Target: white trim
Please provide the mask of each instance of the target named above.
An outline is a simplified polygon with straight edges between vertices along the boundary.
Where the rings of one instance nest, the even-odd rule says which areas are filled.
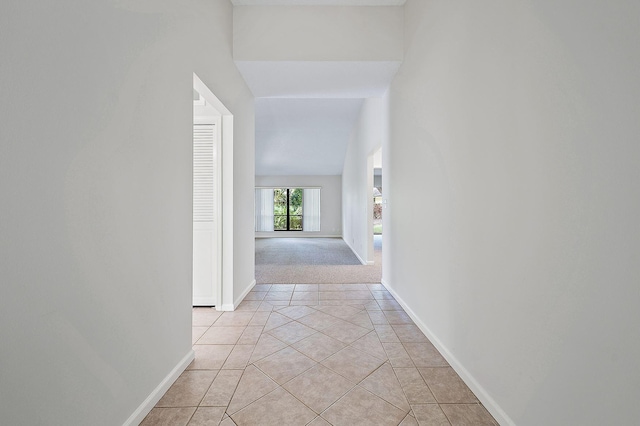
[[[380,147],[375,148],[368,154],[367,159],[366,195],[367,199],[366,210],[366,247],[365,254],[369,264],[374,264],[374,250],[373,225],[374,199],[373,195],[374,175],[374,158],[377,152],[383,148]]]
[[[222,245],[223,235],[223,211],[222,207],[223,197],[222,149],[223,139],[222,119],[218,117],[216,129],[217,131],[216,137],[215,156],[215,174],[216,172],[215,193],[217,202],[214,213],[217,220],[215,224],[215,236],[214,245],[216,266],[215,275],[215,286],[214,293],[217,306],[222,303],[223,263]]]
[[[219,223],[222,228],[222,247],[221,251],[222,255],[222,277],[220,291],[220,304],[223,305],[231,304],[233,300],[234,284],[234,260],[233,256],[234,250],[234,206],[233,177],[234,171],[233,120],[233,115],[223,115],[222,120],[222,186],[222,221]]]
[[[317,232],[313,232],[307,231],[307,233],[304,231],[274,231],[272,232],[256,232],[255,238],[344,238],[340,235],[318,234]]]
[[[201,79],[193,72],[193,87],[214,109],[218,111],[220,115],[232,115],[231,113],[224,105],[211,91]]]
[[[255,186],[255,189],[277,189],[284,188],[315,189],[321,189],[324,187],[320,186],[309,186],[289,185],[280,185],[278,186]]]
[[[373,261],[369,262],[366,261],[362,259],[360,255],[354,249],[344,238],[341,239],[344,241],[361,263],[363,265],[373,265],[374,263]]]
[[[193,87],[217,112],[222,119],[221,126],[218,126],[218,141],[216,154],[217,168],[217,198],[219,202],[216,204],[217,212],[217,228],[216,261],[218,266],[217,271],[216,302],[216,310],[225,310],[224,307],[232,306],[233,296],[233,270],[234,266],[233,251],[233,235],[234,230],[233,215],[234,211],[233,198],[233,115],[211,91],[195,73],[193,73]]]
[[[473,392],[500,425],[506,425],[515,426],[515,423],[470,373],[448,349],[441,341],[420,319],[401,297],[382,278],[381,283],[392,295],[418,327],[438,350],[450,365]]]
[[[254,279],[244,292],[238,297],[234,303],[234,311],[253,288],[255,287],[256,283],[256,279]]]
[[[193,306],[202,307],[212,307],[217,305],[215,298],[216,297],[194,297],[193,300]]]
[[[135,426],[139,425],[165,393],[181,374],[195,358],[195,352],[191,349],[185,356],[171,371],[160,383],[124,423],[123,426]]]
[[[226,311],[234,311],[244,299],[248,294],[255,286],[256,285],[256,281],[255,278],[243,293],[235,300],[233,304],[224,304],[217,310]]]

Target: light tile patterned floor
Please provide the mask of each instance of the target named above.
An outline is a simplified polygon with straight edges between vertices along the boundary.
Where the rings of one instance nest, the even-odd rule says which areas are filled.
[[[350,425],[494,425],[498,424],[385,288],[379,284],[258,284],[235,312],[218,312],[210,308],[193,308],[193,339],[196,359],[177,380],[143,421],[141,425],[225,425],[279,425]]]

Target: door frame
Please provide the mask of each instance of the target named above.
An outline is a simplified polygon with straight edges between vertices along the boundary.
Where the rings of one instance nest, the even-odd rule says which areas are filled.
[[[197,75],[193,72],[193,88],[216,110],[220,125],[217,126],[217,142],[214,148],[215,154],[216,179],[215,196],[215,209],[214,213],[217,220],[214,224],[217,237],[214,243],[215,253],[214,262],[216,266],[215,288],[216,302],[215,308],[219,311],[230,311],[234,310],[233,297],[233,159],[233,115]]]
[[[374,245],[373,220],[374,204],[373,190],[375,178],[374,175],[374,170],[377,166],[381,166],[382,152],[382,147],[378,146],[369,153],[367,157],[367,185],[366,192],[368,201],[367,204],[367,264],[371,265],[375,264]]]

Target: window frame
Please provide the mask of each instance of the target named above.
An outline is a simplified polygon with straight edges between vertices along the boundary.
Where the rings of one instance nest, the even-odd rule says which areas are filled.
[[[300,232],[304,231],[303,218],[304,214],[294,215],[291,214],[291,192],[297,190],[304,191],[304,188],[298,188],[296,187],[292,188],[288,187],[284,188],[280,187],[281,188],[274,188],[274,228],[273,232]],[[275,190],[286,190],[286,215],[283,214],[275,214],[275,208],[276,203],[275,200]],[[286,216],[286,229],[276,229],[276,225],[275,222],[277,217],[282,217]],[[291,217],[300,217],[300,229],[291,229]],[[301,205],[301,211],[304,212],[304,196]]]

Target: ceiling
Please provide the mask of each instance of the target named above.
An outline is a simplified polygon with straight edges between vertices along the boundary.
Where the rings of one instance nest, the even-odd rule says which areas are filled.
[[[353,125],[358,118],[363,99],[301,99],[261,98],[256,100],[256,175],[341,175],[348,142]]]
[[[347,148],[353,128],[358,119],[363,99],[384,95],[399,66],[399,62],[283,62],[237,61],[238,68],[256,98],[255,109],[255,172],[258,176],[281,175],[341,175]]]
[[[330,6],[403,6],[406,0],[230,0],[234,6],[253,5],[307,5]]]
[[[259,176],[296,175],[342,175],[345,157],[352,130],[359,117],[360,109],[365,98],[383,96],[400,65],[399,61],[243,61],[237,60],[236,65],[256,99],[255,108],[255,174]],[[231,0],[234,5],[329,5],[352,6],[396,6],[404,4],[405,0]]]
[[[381,96],[386,92],[389,83],[399,68],[399,62],[395,61],[321,61],[236,61],[237,66],[255,97],[302,98],[363,98]]]

